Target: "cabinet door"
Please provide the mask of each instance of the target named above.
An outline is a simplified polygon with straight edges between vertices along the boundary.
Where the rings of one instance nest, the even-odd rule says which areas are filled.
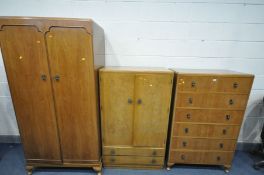
[[[20,133],[23,144],[25,155],[28,162],[37,162],[60,163],[61,159],[57,131],[57,126],[54,109],[51,85],[44,39],[43,34],[34,27],[32,26],[5,26],[1,32],[1,48],[2,52],[13,102],[20,131]]]
[[[58,120],[63,158],[64,162],[75,162],[98,161],[99,159],[98,116],[95,83],[95,79],[93,59],[92,42],[92,36],[87,33],[85,29],[79,28],[52,27],[46,35],[47,44],[54,91],[56,109]]]
[[[101,72],[100,75],[101,81],[100,79],[101,104],[102,108],[101,112],[101,116],[103,144],[104,146],[117,145],[127,145],[131,146],[133,144],[133,140],[132,136],[133,132],[133,123],[134,101],[134,75],[127,73],[119,73]]]
[[[172,74],[144,74],[140,75],[136,75],[135,86],[135,100],[134,138],[134,146],[142,146],[163,147],[165,146],[166,140],[168,123],[171,94],[172,82]]]

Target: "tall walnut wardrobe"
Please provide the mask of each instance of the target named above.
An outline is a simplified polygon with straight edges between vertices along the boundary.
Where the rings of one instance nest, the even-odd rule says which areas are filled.
[[[20,133],[27,164],[27,168],[30,175],[33,168],[41,166],[80,167],[92,167],[99,172],[101,171],[100,139],[99,130],[98,89],[97,73],[99,68],[104,65],[104,44],[103,31],[89,19],[42,18],[0,17],[0,36],[1,50],[7,75]]]
[[[115,67],[108,67],[100,69],[100,94],[101,120],[103,155],[102,159],[104,166],[119,167],[146,168],[160,168],[164,165],[167,134],[169,118],[171,97],[173,78],[173,72],[165,69],[147,69],[137,68]]]

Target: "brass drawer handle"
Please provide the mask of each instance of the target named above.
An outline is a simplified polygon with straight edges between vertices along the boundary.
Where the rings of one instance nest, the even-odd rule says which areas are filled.
[[[187,142],[183,141],[182,143],[183,147],[186,147],[187,146]]]
[[[189,113],[186,115],[187,119],[191,119],[191,114]]]
[[[189,131],[188,127],[187,129],[186,127],[184,130],[185,133],[188,133]]]
[[[138,99],[137,102],[137,104],[142,104],[142,100],[140,99]]]
[[[196,82],[194,81],[191,82],[191,86],[193,89],[196,85]]]
[[[110,153],[111,155],[115,155],[115,150],[111,150]]]
[[[192,104],[193,102],[192,98],[190,96],[188,100],[189,104]]]
[[[238,83],[236,82],[234,83],[233,84],[233,88],[236,88],[234,89],[238,88]]]
[[[157,154],[158,153],[154,150],[152,153],[153,156],[156,156]]]
[[[185,155],[181,155],[181,160],[185,160]]]
[[[133,102],[131,98],[128,98],[128,104],[132,104]]]
[[[224,145],[223,143],[220,143],[219,146],[221,149],[225,146]]]
[[[227,131],[226,129],[223,129],[223,135],[226,135]]]
[[[221,157],[219,156],[217,156],[217,161],[220,161],[221,159]]]
[[[230,120],[231,116],[230,115],[226,115],[226,120]]]
[[[233,105],[234,104],[234,100],[232,99],[229,100],[229,105]]]
[[[152,159],[151,163],[154,164],[156,164],[157,161],[154,159]]]
[[[47,77],[44,73],[43,75],[42,73],[41,78],[43,81],[46,81]]]

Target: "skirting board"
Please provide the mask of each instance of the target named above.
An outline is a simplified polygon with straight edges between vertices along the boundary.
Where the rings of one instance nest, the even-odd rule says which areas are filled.
[[[238,141],[236,150],[247,151],[257,150],[259,147],[260,149],[261,143],[251,143],[243,142],[239,142]],[[18,135],[0,135],[0,143],[18,143],[22,142],[20,140],[20,136]]]
[[[20,136],[18,135],[0,135],[0,143],[21,143]]]

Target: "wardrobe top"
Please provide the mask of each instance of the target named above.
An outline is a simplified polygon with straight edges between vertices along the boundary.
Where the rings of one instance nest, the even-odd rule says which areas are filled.
[[[174,72],[165,68],[153,67],[154,68],[148,67],[105,67],[100,69],[101,72],[145,72],[145,73],[149,72],[166,73],[172,73]]]
[[[53,27],[62,27],[81,28],[85,28],[88,33],[92,33],[93,23],[94,22],[90,19],[72,18],[64,18],[44,17],[25,17],[7,16],[0,16],[0,30],[4,30],[5,25],[6,26],[33,26],[37,28],[39,32],[47,32]]]
[[[246,73],[239,72],[230,70],[212,69],[187,69],[175,68],[170,69],[177,73],[176,74],[193,75],[211,75],[234,76],[244,76],[253,77],[254,75]]]

